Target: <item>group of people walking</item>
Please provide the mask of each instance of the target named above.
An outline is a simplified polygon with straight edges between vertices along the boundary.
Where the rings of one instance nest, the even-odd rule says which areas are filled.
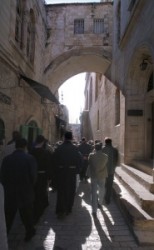
[[[26,232],[25,237],[25,241],[29,241],[35,234],[35,225],[39,220],[49,203],[48,198],[49,185],[57,194],[57,199],[55,211],[58,219],[62,219],[72,212],[75,197],[77,189],[77,176],[80,176],[80,181],[89,182],[87,181],[90,177],[91,189],[92,212],[93,216],[97,216],[97,208],[102,206],[104,202],[109,205],[111,199],[112,187],[115,169],[118,161],[118,150],[112,146],[112,141],[109,137],[105,139],[105,144],[102,148],[102,143],[98,142],[93,146],[89,143],[87,143],[85,138],[82,138],[80,145],[75,145],[73,142],[73,136],[71,131],[67,131],[64,136],[64,141],[53,150],[47,143],[46,139],[41,135],[38,136],[30,152],[27,152],[27,141],[18,135],[9,145],[14,143],[15,149],[3,158],[0,170],[0,180],[4,189],[5,217],[7,230],[8,234],[10,230],[17,211],[18,210]]]
[[[28,144],[27,140],[23,138],[17,133],[15,134],[19,136],[14,136],[13,141],[7,145],[3,152],[2,151],[3,158],[0,169],[0,180],[3,186],[4,190],[4,199],[5,217],[6,223],[7,233],[9,233],[13,223],[17,211],[19,211],[20,216],[25,228],[26,233],[25,236],[25,241],[29,241],[35,234],[35,225],[43,214],[44,210],[48,205],[48,188],[49,182],[51,178],[52,172],[52,152],[46,149],[46,139],[41,135],[38,136],[30,152],[28,152]],[[12,146],[12,152],[7,150]]]

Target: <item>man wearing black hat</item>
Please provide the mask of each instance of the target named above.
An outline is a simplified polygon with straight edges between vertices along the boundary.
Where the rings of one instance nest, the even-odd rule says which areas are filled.
[[[67,215],[72,212],[72,208],[73,206],[76,188],[76,174],[78,174],[78,168],[80,164],[81,158],[81,156],[77,148],[72,142],[73,136],[72,137],[72,132],[68,131],[67,133],[66,131],[64,138],[64,142],[55,150],[54,155],[54,160],[57,179],[57,196],[56,213],[58,217],[59,218],[63,218]]]

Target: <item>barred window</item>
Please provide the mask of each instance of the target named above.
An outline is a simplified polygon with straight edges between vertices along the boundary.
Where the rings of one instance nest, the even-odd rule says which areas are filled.
[[[93,31],[95,34],[99,34],[104,33],[104,20],[102,19],[94,19],[93,27]]]
[[[84,34],[84,19],[77,19],[75,20],[74,21],[74,34]]]

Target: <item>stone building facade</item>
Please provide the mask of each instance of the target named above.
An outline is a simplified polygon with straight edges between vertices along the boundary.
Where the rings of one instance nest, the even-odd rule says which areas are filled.
[[[154,0],[125,0],[103,1],[99,3],[67,4],[45,5],[45,0],[8,0],[1,1],[0,16],[0,133],[0,144],[5,144],[10,138],[13,130],[20,130],[22,134],[31,144],[38,133],[43,133],[47,139],[54,143],[59,137],[59,131],[57,131],[57,120],[60,121],[61,110],[58,100],[58,89],[65,80],[79,73],[87,72],[87,81],[85,93],[86,103],[82,118],[82,135],[93,140],[97,139],[104,140],[105,135],[112,137],[113,143],[119,150],[121,163],[134,164],[142,160],[147,163],[153,164],[154,150],[154,85],[153,81],[154,43],[154,28],[153,24],[154,16]],[[143,212],[140,207],[141,220],[138,224],[142,227],[135,229],[136,234],[143,242],[154,243],[152,235],[154,231],[153,218],[153,196],[147,192],[145,197],[140,199],[139,203],[145,208]],[[145,176],[131,183],[145,182]],[[153,193],[153,187],[151,182],[146,184]],[[146,231],[142,230],[146,224]]]
[[[45,63],[44,58],[45,43],[47,34],[46,29],[46,14],[44,5],[44,1],[1,1],[0,20],[0,30],[1,34],[0,41],[0,122],[1,140],[5,143],[10,139],[13,130],[20,130],[23,136],[27,138],[31,142],[35,139],[36,135],[43,132],[46,137],[51,140],[54,138],[55,131],[54,120],[54,103],[51,103],[48,99],[46,100],[33,89],[21,76],[22,75],[39,82],[44,83],[43,72]]]
[[[118,1],[114,1],[113,39],[112,62],[106,73],[104,75],[100,73],[95,73],[87,74],[87,83],[85,93],[86,100],[85,113],[88,110],[91,123],[92,132],[88,135],[94,139],[100,138],[99,139],[103,140],[105,136],[109,136],[113,138],[113,142],[118,148],[120,152],[122,162],[129,164],[136,160],[144,160],[148,161],[154,159],[154,87],[153,68],[154,54],[153,45],[154,43],[152,21],[154,19],[153,12],[151,10],[154,5],[153,1],[147,0],[149,1]]]
[[[69,78],[79,73],[95,71],[94,72],[100,71],[104,73],[109,65],[111,59],[112,41],[112,15],[113,7],[112,2],[108,1],[107,2],[97,3],[87,3],[57,4],[48,5],[46,8],[47,16],[47,23],[48,37],[46,45],[46,66],[44,71],[46,82],[50,85],[53,92],[55,92],[60,85]]]
[[[102,142],[107,135],[113,139],[113,145],[117,147],[120,155],[120,164],[116,169],[114,181],[114,193],[126,219],[132,230],[135,237],[140,244],[154,244],[154,177],[154,83],[154,35],[153,37],[154,28],[152,24],[154,20],[154,15],[153,11],[154,5],[154,1],[150,0],[124,0],[126,1],[115,0],[113,7],[113,37],[112,62],[104,75],[100,72],[87,74],[87,78],[85,92],[86,103],[82,118],[82,134],[93,140],[100,139]]]
[[[1,143],[5,144],[10,138],[13,130],[20,130],[23,136],[28,139],[30,143],[35,139],[37,134],[42,133],[53,143],[60,137],[57,133],[56,118],[61,112],[59,104],[56,98],[58,98],[58,88],[67,79],[76,74],[87,71],[98,71],[105,72],[111,60],[112,36],[112,2],[97,3],[45,5],[45,0],[14,0],[10,1],[2,1],[0,13],[0,30],[1,34],[0,41],[0,137]]]

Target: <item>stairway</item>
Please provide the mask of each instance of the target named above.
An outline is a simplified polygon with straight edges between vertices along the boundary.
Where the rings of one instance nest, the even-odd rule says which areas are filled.
[[[136,239],[140,245],[154,245],[154,192],[153,171],[144,171],[139,169],[139,167],[135,168],[134,166],[130,166],[123,164],[116,169],[113,188],[116,199],[126,220]]]

